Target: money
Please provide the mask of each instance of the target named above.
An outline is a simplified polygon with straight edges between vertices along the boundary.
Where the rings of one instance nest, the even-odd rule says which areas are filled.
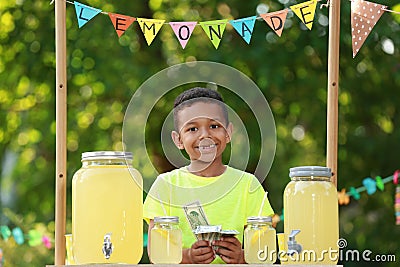
[[[236,230],[221,230],[220,232],[221,236],[224,236],[222,237],[226,236],[226,237],[230,236],[234,236],[240,233]]]
[[[209,242],[210,245],[214,240],[219,240],[221,235],[220,234],[222,227],[221,225],[199,225],[201,226],[197,226],[195,230],[193,231],[196,236],[197,239],[200,240],[205,240]],[[215,246],[213,246],[213,249],[215,250],[218,248]]]
[[[184,206],[183,207],[186,217],[188,221],[191,226],[193,232],[198,226],[204,226],[209,225],[209,223],[202,206],[198,200],[196,201],[188,204]]]

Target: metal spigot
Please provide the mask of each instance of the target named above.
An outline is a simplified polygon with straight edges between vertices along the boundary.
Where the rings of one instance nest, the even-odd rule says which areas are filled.
[[[297,243],[296,239],[295,241],[295,237],[299,232],[300,234],[300,230],[292,230],[290,235],[289,236],[288,245],[288,249],[287,254],[290,256],[300,253],[302,250],[302,245]]]
[[[104,235],[104,240],[102,248],[102,251],[106,259],[109,259],[113,251],[113,246],[111,241],[111,237],[112,233],[108,233]]]

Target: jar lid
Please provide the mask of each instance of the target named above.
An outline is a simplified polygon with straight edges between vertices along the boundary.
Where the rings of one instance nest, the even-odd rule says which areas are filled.
[[[256,216],[252,216],[247,218],[247,223],[272,223],[272,217],[268,216],[262,217]]]
[[[157,217],[154,217],[154,223],[179,223],[179,217],[177,216],[161,216]]]
[[[331,168],[319,166],[302,166],[298,167],[290,168],[289,177],[305,177],[312,176],[325,177],[329,177],[329,179],[332,175]]]
[[[132,152],[118,151],[94,151],[92,152],[86,152],[82,153],[82,155],[81,159],[84,160],[107,159],[124,159],[131,160],[133,159],[133,155]]]

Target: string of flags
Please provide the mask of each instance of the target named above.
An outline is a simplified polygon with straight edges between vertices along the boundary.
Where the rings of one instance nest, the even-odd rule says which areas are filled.
[[[262,18],[273,31],[281,38],[289,8],[309,30],[311,31],[315,15],[315,12],[318,0],[312,0],[289,6],[290,7],[278,11],[261,14],[258,16],[252,16],[231,20],[224,19],[201,22],[192,21],[176,22],[170,22],[166,23],[165,20],[135,17],[114,13],[106,12],[100,9],[89,6],[76,1],[72,2],[67,0],[63,0],[74,5],[79,28],[81,28],[100,13],[108,15],[118,36],[121,37],[133,22],[137,21],[149,47],[164,24],[169,24],[183,49],[185,48],[193,32],[195,26],[200,25],[216,49],[218,49],[220,43],[227,23],[229,22],[246,43],[250,44],[251,39],[254,29],[255,21]],[[362,0],[351,0],[351,6],[352,49],[353,50],[353,59],[359,51],[375,25],[385,11],[400,14],[400,12],[389,10],[386,6],[371,2]],[[325,7],[330,5],[328,0],[328,4],[320,5]]]
[[[37,230],[33,229],[29,230],[27,234],[24,234],[20,227],[16,227],[11,230],[7,225],[1,225],[0,228],[0,236],[1,236],[3,240],[7,242],[12,236],[16,244],[21,245],[25,243],[27,241],[28,245],[34,247],[32,246],[44,245],[46,248],[51,249],[52,247],[52,242],[50,238],[46,235],[44,235]],[[0,250],[0,252],[0,264],[1,262],[1,256],[2,254]]]
[[[393,181],[396,186],[394,206],[395,210],[396,225],[400,225],[400,187],[399,180],[400,170],[396,170],[393,175],[383,178],[380,176],[376,176],[375,179],[369,177],[365,178],[362,182],[363,186],[356,188],[351,186],[348,192],[344,188],[340,191],[338,191],[338,201],[340,205],[347,205],[350,201],[350,197],[352,197],[356,200],[359,200],[361,197],[360,193],[366,191],[369,196],[373,194],[378,190],[383,191],[386,183]]]

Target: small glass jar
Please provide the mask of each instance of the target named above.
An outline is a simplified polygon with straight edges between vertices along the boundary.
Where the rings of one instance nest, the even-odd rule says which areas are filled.
[[[74,174],[72,184],[72,243],[74,259],[76,264],[108,263],[117,263],[136,264],[141,260],[143,249],[143,221],[142,214],[143,210],[142,203],[143,199],[142,192],[142,177],[139,172],[132,167],[132,153],[128,152],[106,151],[97,151],[82,153],[82,167]]]
[[[272,225],[272,217],[248,217],[247,221],[247,225],[244,234],[244,253],[245,261],[250,264],[259,264],[263,263],[268,264],[274,264],[277,258],[276,243],[276,232]]]
[[[179,227],[179,217],[175,216],[164,216],[160,217],[154,217],[154,226],[151,230],[150,237],[150,262],[157,264],[179,264],[182,260],[182,233]]]
[[[337,243],[339,237],[338,222],[338,209],[337,190],[334,184],[329,180],[332,175],[330,168],[317,166],[303,166],[290,169],[290,174],[291,180],[286,187],[284,193],[284,223],[285,241],[289,241],[289,236],[293,230],[301,230],[296,234],[295,241],[303,248],[301,253],[287,257],[290,264],[322,264],[335,265],[339,257]],[[286,245],[285,250],[290,250]]]

